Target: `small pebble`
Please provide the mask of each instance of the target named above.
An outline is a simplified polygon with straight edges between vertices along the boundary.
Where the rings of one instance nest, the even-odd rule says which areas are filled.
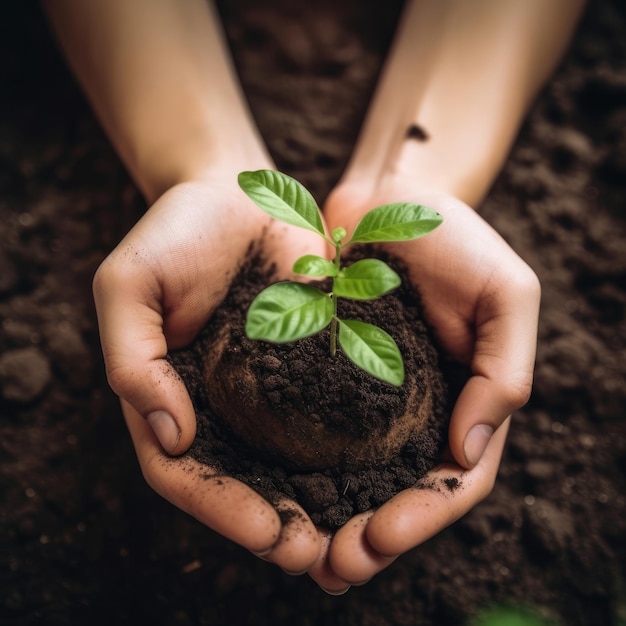
[[[51,380],[51,370],[49,362],[45,355],[35,347],[28,347],[7,352],[0,357],[0,393],[4,399],[15,402],[25,404],[33,401],[40,396]]]

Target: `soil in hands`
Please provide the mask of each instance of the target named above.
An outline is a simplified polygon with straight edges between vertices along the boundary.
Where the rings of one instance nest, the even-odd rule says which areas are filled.
[[[439,462],[446,436],[454,389],[447,383],[430,330],[425,323],[419,297],[403,276],[402,288],[378,300],[365,302],[339,300],[341,318],[358,319],[383,327],[396,340],[405,360],[405,382],[399,389],[377,380],[353,365],[342,353],[330,358],[328,330],[298,342],[278,345],[249,340],[244,333],[245,317],[249,305],[258,292],[273,281],[271,270],[255,255],[238,274],[224,302],[191,346],[169,357],[186,384],[194,404],[198,421],[198,433],[189,455],[245,482],[273,503],[287,497],[300,503],[315,523],[336,529],[357,513],[378,507],[404,488],[427,486],[423,476]],[[427,487],[451,490],[452,486],[429,482]],[[402,271],[391,259],[387,259],[402,276]]]

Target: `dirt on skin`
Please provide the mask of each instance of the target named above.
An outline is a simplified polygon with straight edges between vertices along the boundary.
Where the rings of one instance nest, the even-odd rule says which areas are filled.
[[[495,186],[479,211],[538,272],[543,289],[535,388],[530,403],[515,415],[498,478],[491,496],[447,530],[402,557],[370,582],[338,598],[325,595],[306,577],[291,577],[210,531],[153,493],[142,479],[116,398],[106,386],[89,283],[97,266],[146,208],[113,152],[58,53],[35,2],[9,3],[0,26],[0,625],[157,624],[180,626],[223,624],[381,626],[465,626],[483,608],[501,604],[529,606],[557,626],[622,626],[625,614],[626,444],[624,361],[626,333],[626,8],[620,0],[593,0],[587,10],[567,57],[538,99]],[[220,6],[251,107],[279,168],[306,183],[320,203],[340,176],[358,132],[400,9],[400,2],[300,2],[232,0]]]

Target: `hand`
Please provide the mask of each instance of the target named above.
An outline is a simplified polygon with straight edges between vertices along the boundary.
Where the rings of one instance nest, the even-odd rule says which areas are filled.
[[[409,182],[388,177],[371,193],[364,193],[359,186],[341,186],[330,197],[324,213],[330,228],[342,225],[350,232],[366,211],[381,204],[405,200],[429,206],[444,215],[444,222],[437,230],[422,239],[393,245],[390,250],[407,264],[410,279],[420,291],[428,320],[431,324],[443,349],[452,357],[469,365],[472,372],[454,407],[449,428],[449,453],[451,462],[442,464],[430,473],[428,478],[457,478],[461,486],[448,494],[426,489],[410,489],[400,493],[376,511],[358,515],[338,531],[332,541],[324,541],[325,550],[309,573],[323,588],[344,589],[350,584],[363,583],[385,567],[402,553],[420,544],[462,516],[490,493],[495,480],[508,428],[508,416],[527,401],[531,388],[535,354],[539,301],[539,286],[535,274],[470,207],[450,196],[431,190],[413,189]]]
[[[184,384],[164,357],[168,351],[189,344],[221,301],[253,241],[263,241],[265,253],[285,276],[303,248],[323,254],[321,239],[312,233],[273,222],[248,200],[236,184],[236,174],[229,172],[211,179],[180,184],[163,194],[102,264],[93,283],[104,357],[110,385],[119,397],[145,479],[159,494],[209,527],[290,572],[303,572],[318,557],[320,540],[309,518],[302,510],[298,527],[282,526],[277,511],[259,495],[239,481],[226,477],[205,478],[208,469],[188,457],[176,459],[190,447],[196,432],[195,414]],[[295,503],[284,501],[277,508],[299,508]]]

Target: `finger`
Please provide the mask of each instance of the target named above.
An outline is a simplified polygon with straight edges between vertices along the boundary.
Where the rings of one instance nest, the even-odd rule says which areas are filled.
[[[284,499],[276,504],[276,511],[282,524],[279,537],[269,552],[261,555],[264,560],[276,564],[289,574],[296,575],[304,574],[318,558],[320,550],[320,540],[317,530],[307,514],[297,503],[291,500]]]
[[[173,458],[164,455],[154,433],[139,413],[126,402],[122,402],[123,411],[135,448],[144,477],[150,486],[164,498],[211,529],[255,553],[263,553],[271,550],[278,540],[281,532],[281,523],[278,515],[272,506],[258,494],[247,486],[231,477],[225,476],[189,457]]]
[[[350,584],[345,580],[340,577],[333,571],[328,557],[333,538],[333,533],[327,529],[317,528],[320,539],[320,552],[317,561],[309,568],[308,573],[311,578],[325,591],[330,595],[342,595],[349,590]]]
[[[167,345],[163,331],[163,322],[159,302],[159,289],[146,269],[128,264],[105,262],[94,279],[94,294],[98,316],[101,341],[109,383],[119,397],[133,406],[148,422],[156,434],[163,449],[170,454],[177,455],[187,450],[195,437],[196,427],[195,413],[184,383],[166,359]]]
[[[473,376],[469,379],[458,398],[451,417],[449,433],[449,445],[456,462],[468,469],[473,467],[479,460],[492,434],[509,415],[527,402],[531,393],[537,338],[537,330],[540,294],[539,284],[531,270],[527,269],[518,273],[524,275],[500,290],[494,289],[490,295],[483,297],[483,310],[477,313],[477,335],[471,365]]]
[[[340,578],[354,585],[363,584],[394,561],[397,556],[384,556],[373,548],[366,534],[367,527],[374,514],[370,511],[355,516],[346,524],[338,530],[330,548],[329,558],[332,571]]]
[[[292,279],[296,277],[292,270],[294,263],[302,254],[303,250],[324,257],[331,258],[332,252],[328,243],[315,232],[304,230],[300,228],[286,224],[273,221],[266,230],[264,236],[264,252],[273,260],[276,276]]]
[[[509,419],[493,435],[479,463],[469,472],[455,465],[443,465],[429,473],[418,487],[403,491],[379,508],[369,522],[365,530],[368,543],[378,554],[394,557],[424,542],[460,518],[491,492],[497,473],[509,426]]]

